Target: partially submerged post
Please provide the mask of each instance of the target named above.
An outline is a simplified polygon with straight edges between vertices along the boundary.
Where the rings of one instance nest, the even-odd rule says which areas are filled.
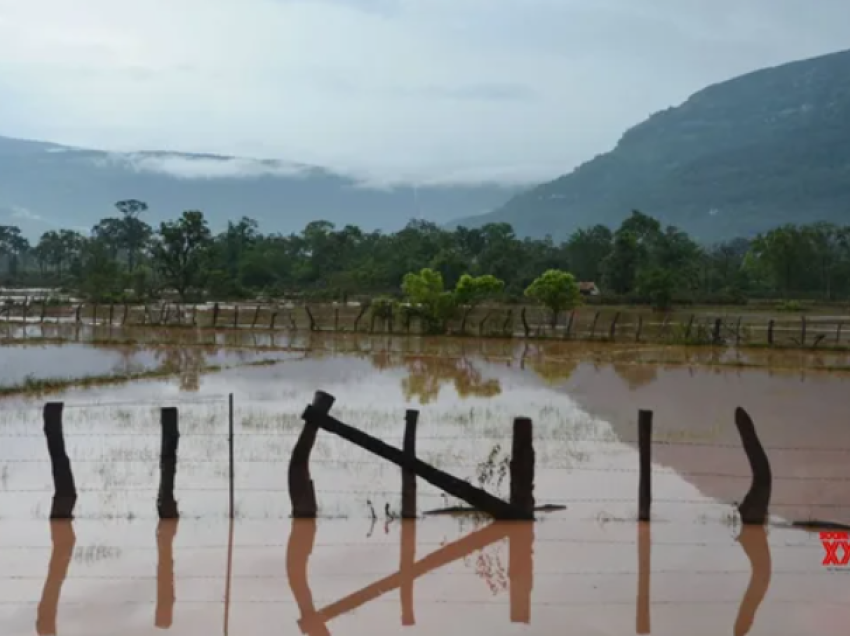
[[[653,412],[648,410],[639,410],[638,427],[639,465],[640,469],[639,482],[639,511],[638,515],[639,521],[649,521],[650,517],[651,501],[651,453]]]
[[[177,519],[179,516],[177,503],[174,497],[174,493],[179,435],[178,416],[178,409],[174,407],[161,408],[161,420],[162,436],[160,466],[160,483],[157,504],[159,519]]]
[[[44,429],[51,461],[55,493],[53,499],[50,516],[51,519],[71,519],[77,498],[77,494],[69,458],[66,451],[63,432],[63,410],[64,404],[60,402],[51,402],[45,404],[43,413]]]
[[[510,465],[510,503],[514,505],[529,517],[533,518],[535,504],[534,495],[535,452],[533,446],[533,427],[531,419],[523,417],[514,418],[513,427],[513,435]]]
[[[763,525],[767,520],[769,504],[772,490],[772,474],[768,458],[758,437],[752,420],[743,408],[738,407],[735,412],[735,422],[753,474],[752,484],[749,491],[738,508],[743,524]]]
[[[416,474],[407,468],[402,468],[402,519],[415,519],[417,515],[417,491]],[[405,428],[403,442],[403,451],[411,460],[416,458],[416,435],[419,411],[410,409],[405,413]]]
[[[296,519],[301,518],[315,518],[317,514],[317,504],[314,486],[310,476],[309,465],[310,455],[316,439],[319,427],[313,420],[304,417],[304,426],[292,452],[289,468],[289,491],[292,507],[292,517]],[[335,400],[333,396],[322,391],[317,391],[314,396],[311,407],[320,414],[327,415],[330,411]]]

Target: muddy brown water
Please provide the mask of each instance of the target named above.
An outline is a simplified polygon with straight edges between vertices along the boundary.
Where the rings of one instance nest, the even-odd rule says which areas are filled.
[[[281,364],[200,374],[192,386],[177,378],[63,392],[50,398],[64,401],[66,440],[80,494],[73,524],[48,522],[52,483],[41,427],[42,398],[6,398],[0,408],[0,633],[153,634],[166,627],[175,634],[265,634],[270,623],[294,634],[359,634],[682,633],[845,634],[850,612],[850,567],[825,569],[818,534],[784,527],[788,520],[815,517],[847,522],[850,442],[843,405],[850,377],[818,368],[832,362],[802,353],[781,360],[758,352],[736,362],[765,368],[715,366],[738,354],[678,349],[534,346],[504,342],[301,337],[290,338],[285,346],[305,352]],[[411,524],[384,515],[399,510],[400,470],[329,434],[321,432],[310,463],[321,513],[317,522],[290,522],[285,472],[304,406],[318,388],[334,394],[339,418],[393,444],[401,444],[405,408],[421,409],[418,452],[422,459],[506,497],[511,418],[524,414],[535,421],[537,503],[566,504],[567,510],[544,515],[534,524],[494,524],[468,518],[428,517]],[[737,405],[750,411],[772,463],[775,481],[771,524],[764,530],[737,526],[731,504],[749,488],[748,467],[731,417]],[[179,405],[181,433],[176,493],[183,517],[177,526],[157,525],[155,503],[158,480],[158,407]],[[652,527],[635,524],[637,486],[636,419],[640,407],[655,411]],[[235,394],[236,513],[230,552],[227,485],[227,393]],[[457,504],[420,480],[419,510]]]

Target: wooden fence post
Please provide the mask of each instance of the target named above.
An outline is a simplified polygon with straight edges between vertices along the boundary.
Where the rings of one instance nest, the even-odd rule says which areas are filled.
[[[571,310],[565,332],[565,338],[568,339],[571,335],[572,329],[574,322],[575,314],[575,310]]]
[[[339,331],[339,307],[335,305],[334,310],[334,330],[335,332]]]
[[[261,305],[257,304],[253,318],[251,326],[252,329],[255,329],[258,321],[261,309]]]
[[[640,410],[638,421],[639,471],[639,511],[638,515],[639,521],[649,521],[651,505],[651,455],[653,412],[648,410]]]
[[[159,519],[177,519],[179,515],[177,503],[174,497],[175,479],[179,436],[178,411],[176,407],[161,408],[161,429],[160,482],[157,504]]]
[[[191,323],[192,327],[197,326],[197,303],[193,303],[192,306]]]
[[[738,508],[743,524],[748,525],[762,525],[767,521],[769,504],[772,490],[772,474],[768,458],[758,437],[752,420],[743,408],[738,407],[735,412],[735,422],[753,474],[752,484],[749,491]]]
[[[721,338],[722,318],[716,318],[712,338],[714,345],[720,344]]]
[[[113,323],[114,317],[114,302],[110,302],[109,307],[109,323],[110,327]]]
[[[309,467],[310,455],[320,427],[306,418],[301,433],[293,449],[289,466],[289,492],[291,501],[293,518],[315,518],[317,514],[317,504],[314,485],[311,479]],[[316,391],[311,406],[320,413],[325,415],[329,413],[335,400],[333,396],[322,391]]]
[[[524,336],[528,339],[530,332],[530,328],[527,321],[526,312],[526,307],[521,308],[521,319],[524,331]]]
[[[305,302],[304,308],[309,321],[309,331],[317,331],[316,322],[312,313],[308,305]]]
[[[512,449],[510,463],[510,503],[523,511],[529,518],[533,518],[535,504],[534,493],[535,455],[533,444],[533,425],[531,419],[523,417],[514,418],[513,429]]]
[[[408,469],[402,468],[402,519],[415,519],[417,515],[417,485],[415,473]],[[416,457],[416,436],[419,414],[418,410],[408,409],[405,415],[405,428],[403,442],[403,452],[413,461]]]
[[[839,321],[836,331],[836,343],[840,342],[843,323],[843,322]]]
[[[768,324],[768,328],[767,335],[768,344],[772,346],[774,343],[774,329],[775,323],[774,319],[770,319]]]
[[[695,315],[691,313],[686,329],[685,335],[685,339],[687,342],[690,338],[694,321],[695,321]]]
[[[807,337],[807,321],[805,316],[801,316],[801,345],[805,346]]]
[[[47,308],[47,298],[46,296],[42,298],[41,306],[41,310],[39,322],[43,324],[46,316]]]
[[[22,321],[25,325],[27,321],[28,314],[29,308],[29,297],[27,296],[24,300],[22,306]]]
[[[81,321],[81,314],[83,306],[82,302],[77,306],[75,314],[75,321],[78,325]]]
[[[234,329],[238,327],[239,321],[239,306],[237,302],[236,304],[234,304],[233,322],[232,326]]]
[[[157,568],[157,598],[156,602],[154,626],[160,629],[169,629],[172,625],[175,596],[173,544],[177,532],[179,521],[175,519],[159,520],[156,533],[157,539],[158,563]]]
[[[234,396],[231,392],[228,397],[228,417],[229,439],[228,447],[229,453],[229,518],[234,520],[235,512],[235,464],[234,447],[235,443],[234,434]]]
[[[122,325],[126,324],[128,318],[129,310],[129,304],[125,302],[123,308],[123,310]]]
[[[71,464],[66,451],[63,430],[63,412],[64,404],[60,402],[50,402],[45,404],[43,412],[44,430],[51,462],[54,485],[54,495],[51,508],[50,519],[72,519],[77,495]]]
[[[741,338],[741,327],[742,319],[739,315],[739,317],[736,324],[736,346],[740,344]]]
[[[213,308],[212,327],[216,329],[218,320],[220,309],[219,303],[215,302]]]
[[[616,326],[621,314],[618,310],[615,315],[611,323],[609,333],[609,339],[613,341],[615,339],[616,331]]]
[[[592,323],[590,337],[591,341],[595,336],[595,333],[597,325],[600,315],[601,311],[597,311],[595,314],[594,319]]]
[[[273,311],[271,314],[269,327],[270,331],[275,329],[275,323],[278,315],[278,311]]]
[[[93,305],[92,313],[93,317],[92,322],[93,326],[98,324],[98,304],[96,301]]]
[[[638,325],[636,330],[635,341],[636,342],[640,342],[641,332],[642,332],[643,320],[642,315],[638,314]]]

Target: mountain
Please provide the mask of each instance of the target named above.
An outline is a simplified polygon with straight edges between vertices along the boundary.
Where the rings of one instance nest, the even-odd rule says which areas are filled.
[[[422,218],[439,223],[461,216],[486,212],[508,200],[519,189],[492,184],[468,185],[378,187],[365,185],[349,177],[315,167],[274,161],[219,156],[162,152],[113,153],[0,137],[0,225],[18,225],[29,238],[37,238],[42,232],[59,227],[89,228],[102,218],[116,214],[114,202],[132,198],[146,201],[150,207],[145,216],[149,224],[176,217],[186,209],[202,209],[214,230],[224,227],[227,220],[248,216],[258,220],[263,231],[298,232],[309,222],[323,218],[340,226],[353,223],[367,230],[379,229],[390,231],[402,228],[411,218]]]
[[[678,226],[703,241],[712,241],[753,234],[787,222],[805,223],[823,220],[850,224],[850,50],[750,73],[706,88],[690,97],[684,104],[658,113],[626,132],[612,151],[595,157],[569,174],[517,195],[492,213],[456,221],[451,225],[479,226],[491,222],[510,222],[519,234],[539,237],[549,234],[560,239],[580,227],[601,223],[615,228],[634,208]]]

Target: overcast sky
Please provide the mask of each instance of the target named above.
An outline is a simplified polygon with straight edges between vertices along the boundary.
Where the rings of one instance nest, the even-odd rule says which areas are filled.
[[[315,164],[378,180],[538,181],[552,178],[614,145],[624,130],[653,112],[679,103],[701,87],[751,70],[850,47],[850,0],[83,0],[0,0],[0,134],[113,150],[161,149],[268,157]]]

